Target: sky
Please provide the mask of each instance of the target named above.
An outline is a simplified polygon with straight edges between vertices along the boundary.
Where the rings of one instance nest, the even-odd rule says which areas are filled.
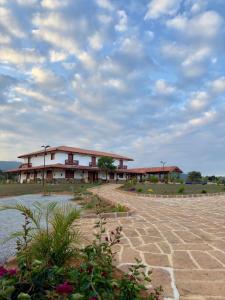
[[[168,165],[176,165],[185,171],[198,170],[205,174],[225,175],[225,33],[225,0],[45,0],[0,0],[0,160],[15,160],[19,154],[37,150],[44,144],[55,146],[65,145],[113,152],[132,157],[136,160],[131,166],[159,166],[161,160],[166,161]]]

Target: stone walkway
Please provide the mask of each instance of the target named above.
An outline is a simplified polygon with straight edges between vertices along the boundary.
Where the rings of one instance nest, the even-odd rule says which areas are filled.
[[[116,203],[127,205],[130,209],[135,210],[135,214],[130,217],[107,220],[107,225],[110,230],[119,224],[123,226],[123,236],[121,243],[118,247],[117,266],[123,270],[127,269],[129,265],[135,262],[134,258],[136,257],[141,259],[148,269],[152,270],[153,284],[155,286],[162,285],[164,289],[164,299],[183,300],[225,300],[225,196],[193,198],[177,199],[154,198],[154,199],[138,196],[128,195],[118,190],[118,185],[114,184],[108,184],[92,189],[92,191],[100,196]],[[82,229],[87,239],[91,238],[91,234],[93,226],[95,220],[91,219],[82,220]]]

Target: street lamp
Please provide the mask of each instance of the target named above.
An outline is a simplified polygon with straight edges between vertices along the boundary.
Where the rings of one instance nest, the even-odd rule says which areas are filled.
[[[164,170],[164,167],[167,162],[164,161],[160,161],[160,162],[162,165],[163,178],[163,182],[165,178]]]
[[[44,177],[45,173],[45,163],[46,149],[50,147],[49,145],[43,145],[40,147],[44,148],[44,163],[42,175],[42,180],[43,192],[43,196],[45,193],[45,175]]]

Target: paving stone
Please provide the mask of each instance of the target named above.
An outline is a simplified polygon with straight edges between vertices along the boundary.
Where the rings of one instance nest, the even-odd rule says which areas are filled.
[[[148,265],[153,266],[160,266],[169,267],[170,265],[169,260],[167,255],[161,254],[144,253],[144,256],[146,261]]]
[[[174,270],[175,274],[176,282],[181,281],[186,281],[184,280],[191,281],[218,281],[225,282],[225,270],[182,270]]]
[[[224,252],[217,250],[213,250],[215,251],[209,251],[210,254],[216,258],[222,263],[225,265],[225,254]]]
[[[163,296],[167,298],[169,297],[172,298],[173,296],[173,290],[171,286],[171,278],[169,272],[168,272],[165,270],[158,268],[153,268],[151,277],[153,286],[156,287],[162,286],[163,288]]]
[[[204,269],[216,269],[221,268],[223,267],[221,263],[220,263],[215,259],[208,254],[204,252],[197,251],[193,251],[192,254],[192,255],[199,265]]]
[[[117,189],[120,185],[108,184],[94,189],[98,195],[110,200],[112,203],[125,205],[136,213],[131,217],[107,219],[107,227],[109,230],[113,229],[118,225],[122,225],[124,232],[124,236],[121,240],[120,251],[117,255],[117,259],[116,264],[125,269],[135,262],[134,257],[143,257],[148,265],[153,267],[157,270],[153,284],[156,285],[158,281],[163,285],[166,290],[165,298],[172,299],[170,280],[169,274],[164,268],[170,267],[171,272],[174,272],[175,282],[177,288],[180,295],[180,300],[225,300],[225,196],[202,197],[186,198],[182,199],[176,198],[153,198],[137,196],[133,194],[121,192]],[[85,235],[90,239],[95,219],[78,220],[79,225],[84,228]]]
[[[147,244],[145,245],[136,247],[136,249],[142,252],[158,253],[161,253],[159,248],[154,244]]]
[[[179,282],[177,283],[177,287],[181,296],[217,296],[224,297],[225,293],[225,286],[224,282],[202,282],[186,281],[182,281],[184,282]]]
[[[139,252],[133,249],[128,246],[123,246],[123,249],[121,258],[121,262],[126,263],[136,263],[136,262],[135,258],[140,259],[141,259]]]
[[[174,253],[172,255],[173,267],[176,269],[194,269],[198,268],[196,264],[193,261],[188,253],[184,251],[174,251]]]
[[[158,242],[157,244],[164,254],[171,254],[171,250],[167,242]]]
[[[174,250],[211,250],[213,249],[212,246],[209,245],[205,243],[206,244],[202,243],[198,243],[196,244],[190,243],[187,243],[183,244],[173,244],[172,246]]]

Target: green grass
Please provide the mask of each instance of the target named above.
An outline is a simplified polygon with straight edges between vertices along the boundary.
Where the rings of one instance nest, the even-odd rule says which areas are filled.
[[[141,183],[137,183],[135,184],[127,183],[121,188],[127,191],[130,191],[142,194],[142,193],[147,194],[169,195],[184,194],[184,195],[193,194],[200,194],[205,193],[203,194],[212,193],[225,192],[225,185],[208,185],[194,184],[190,185],[182,184],[167,184]],[[150,188],[153,191],[149,191]]]
[[[13,184],[0,184],[0,197],[3,197],[21,195],[30,194],[41,193],[43,192],[42,185],[43,184],[21,184],[15,183]],[[98,184],[84,183],[76,183],[74,184],[67,183],[63,184],[46,184],[46,188],[45,189],[47,193],[56,192],[69,192],[73,193],[77,190],[84,192],[89,188],[96,186]]]

